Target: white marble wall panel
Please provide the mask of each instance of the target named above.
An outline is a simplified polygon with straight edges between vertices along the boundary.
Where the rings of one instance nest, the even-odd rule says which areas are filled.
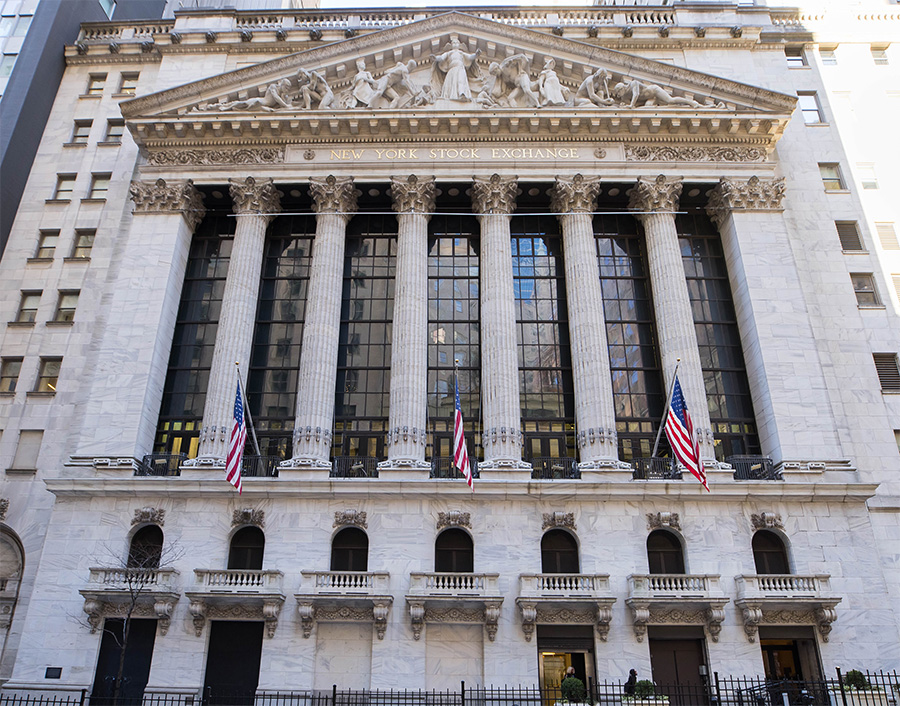
[[[370,626],[351,623],[319,623],[316,629],[316,651],[314,688],[324,690],[330,689],[336,684],[339,689],[366,689],[370,687],[374,629]]]
[[[426,656],[426,689],[460,689],[460,682],[465,681],[467,685],[484,684],[484,628],[479,625],[447,624],[432,624],[427,626],[424,633]]]

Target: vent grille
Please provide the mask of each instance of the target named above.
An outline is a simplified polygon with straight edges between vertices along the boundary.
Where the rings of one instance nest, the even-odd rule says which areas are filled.
[[[897,355],[894,353],[874,353],[873,356],[880,383],[883,391],[900,391],[900,368],[898,368]]]
[[[900,274],[895,273],[891,275],[896,293],[899,301],[900,301]]]
[[[857,224],[854,220],[845,222],[837,221],[835,223],[843,251],[859,251],[863,250]]]
[[[876,229],[881,245],[884,250],[900,250],[900,245],[897,238],[893,223],[876,223]]]

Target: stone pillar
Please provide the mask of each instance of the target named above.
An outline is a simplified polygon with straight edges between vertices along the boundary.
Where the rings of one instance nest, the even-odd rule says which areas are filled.
[[[803,290],[798,275],[787,226],[782,214],[785,189],[784,179],[759,178],[755,176],[748,179],[724,179],[708,193],[707,212],[720,231],[738,323],[761,445],[763,453],[789,465],[800,460],[843,458],[840,443],[832,415],[821,411],[831,407]],[[802,428],[797,428],[796,419],[803,419]],[[793,384],[785,386],[783,380],[790,380]]]
[[[713,438],[694,323],[675,222],[675,213],[682,188],[682,181],[661,175],[652,180],[641,178],[629,192],[629,205],[644,228],[660,352],[666,390],[671,386],[676,360],[680,359],[678,376],[698,438],[702,459],[714,461]]]
[[[592,214],[600,188],[600,180],[576,174],[572,179],[557,178],[552,194],[553,210],[559,214],[563,237],[567,299],[575,400],[577,443],[580,453],[579,469],[615,468],[619,465],[614,405],[599,267],[592,221]]]
[[[282,468],[330,469],[330,462],[338,353],[346,226],[355,211],[358,193],[351,177],[310,178],[310,190],[316,215],[316,233],[313,249],[302,341],[293,443],[293,457],[281,464]]]
[[[239,362],[242,381],[246,381],[256,314],[266,229],[275,212],[280,209],[280,196],[271,179],[256,181],[252,176],[243,181],[231,180],[230,190],[237,222],[223,297],[204,410],[203,425],[201,429],[199,455],[194,465],[223,465],[227,452],[228,440],[233,421],[233,414],[237,377],[234,363]]]
[[[479,466],[481,472],[502,469],[526,469],[531,467],[521,460],[523,437],[521,429],[520,386],[517,353],[516,318],[512,266],[510,222],[518,188],[516,178],[506,178],[495,174],[487,179],[475,177],[471,192],[473,207],[480,223],[481,384],[483,423],[482,437],[485,459]]]
[[[434,178],[421,179],[412,174],[405,178],[391,178],[391,194],[398,221],[398,234],[392,336],[389,427],[387,438],[388,460],[380,465],[380,469],[414,468],[425,469],[431,467],[425,461],[427,398],[427,306],[428,222],[434,209],[436,194]]]

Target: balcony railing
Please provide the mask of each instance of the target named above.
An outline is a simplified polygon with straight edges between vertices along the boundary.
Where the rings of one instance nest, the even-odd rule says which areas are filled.
[[[564,597],[591,598],[601,594],[607,594],[610,590],[609,575],[571,574],[521,574],[520,579],[520,597]]]
[[[302,571],[302,592],[318,595],[370,595],[387,593],[389,588],[389,572],[323,571]]]
[[[145,455],[141,463],[134,471],[134,476],[153,476],[160,477],[180,475],[180,467],[187,458],[187,454],[155,454]]]
[[[773,598],[821,598],[830,594],[830,575],[740,575],[735,577],[738,599]]]
[[[98,584],[110,590],[133,588],[151,589],[156,588],[170,590],[179,571],[172,568],[159,568],[91,567],[90,572],[89,583]]]
[[[783,480],[783,476],[781,472],[776,470],[772,459],[767,457],[755,455],[737,455],[726,457],[725,461],[734,467],[734,480]]]
[[[243,455],[242,462],[241,477],[278,477],[278,464],[285,459],[281,457],[271,456]]]
[[[333,466],[329,475],[333,478],[378,478],[378,459],[373,457],[347,456],[338,456],[333,458]]]
[[[235,592],[233,593],[275,591],[281,590],[283,572],[274,570],[241,570],[235,569],[223,570],[194,569],[198,585],[213,592]]]
[[[463,477],[460,471],[455,467],[453,458],[441,457],[433,457],[431,461],[431,468],[429,477],[439,479],[462,479]],[[478,460],[470,457],[469,460],[473,478],[479,478],[478,467]]]
[[[682,480],[682,472],[677,466],[674,458],[654,457],[648,457],[646,458],[634,458],[631,462],[633,470],[633,480]]]
[[[410,596],[464,597],[492,595],[499,595],[498,582],[499,574],[483,574],[465,573],[436,572],[432,573],[410,573]]]
[[[551,480],[574,479],[580,479],[581,475],[574,458],[564,457],[535,457],[529,460],[533,465],[532,479]]]
[[[721,595],[719,575],[658,574],[648,575],[629,575],[628,580],[629,598],[706,598]]]

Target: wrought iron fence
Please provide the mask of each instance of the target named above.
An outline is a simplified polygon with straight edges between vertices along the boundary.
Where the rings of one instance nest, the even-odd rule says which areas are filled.
[[[658,457],[648,457],[646,458],[634,458],[631,462],[633,470],[633,480],[682,480],[682,471],[677,465],[674,458]]]
[[[455,466],[453,457],[433,457],[431,461],[431,468],[429,477],[437,479],[462,479],[463,477],[459,470]],[[477,459],[471,458],[469,460],[473,478],[479,478]]]
[[[734,467],[734,474],[733,476],[735,480],[783,480],[783,476],[780,471],[776,471],[773,460],[767,457],[756,455],[734,455],[726,458],[725,461]]]
[[[549,480],[574,479],[580,479],[581,475],[574,458],[564,457],[535,457],[529,460],[533,465],[532,479]]]
[[[187,460],[187,455],[183,453],[181,454],[155,454],[145,455],[139,465],[134,472],[135,476],[180,476],[180,466]]]
[[[378,478],[378,458],[371,457],[351,456],[338,456],[333,458],[333,466],[329,475],[333,478]]]
[[[242,459],[241,477],[278,477],[278,464],[284,459],[278,456],[244,455]]]

